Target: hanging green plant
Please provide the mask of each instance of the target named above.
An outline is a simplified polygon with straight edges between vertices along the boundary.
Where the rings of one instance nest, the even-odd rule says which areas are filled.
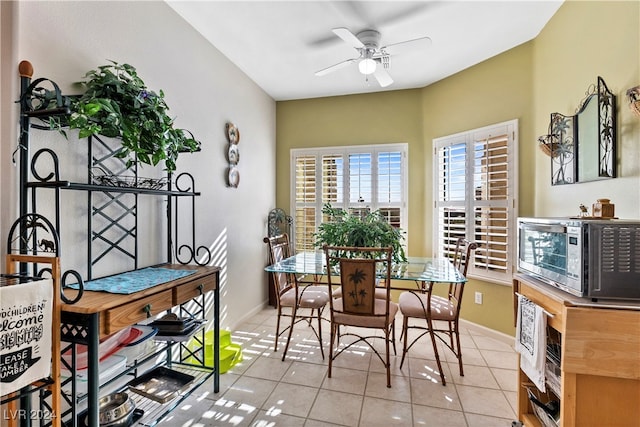
[[[139,77],[135,68],[128,64],[119,64],[111,60],[111,64],[102,66],[88,72],[85,76],[86,81],[80,83],[86,90],[81,96],[71,99],[70,105],[71,113],[66,124],[72,129],[79,129],[79,138],[86,138],[92,135],[101,135],[112,138],[119,138],[122,142],[122,146],[115,156],[126,160],[126,166],[130,167],[137,162],[156,166],[160,161],[164,161],[165,169],[170,172],[175,171],[178,153],[199,151],[201,144],[186,131],[174,127],[174,119],[168,115],[169,108],[164,99],[164,94],[162,90],[157,93],[147,88],[143,80]]]

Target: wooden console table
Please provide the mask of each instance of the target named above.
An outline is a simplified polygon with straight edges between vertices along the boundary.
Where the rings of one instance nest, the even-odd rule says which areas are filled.
[[[609,301],[593,302],[589,299],[575,297],[525,275],[516,274],[513,281],[514,292],[522,294],[551,314],[546,323],[561,335],[561,362],[560,395],[556,396],[547,386],[547,399],[560,400],[560,427],[605,426],[632,426],[640,420],[640,304],[635,302]],[[519,369],[518,382],[518,418],[527,427],[541,425],[533,412],[527,393],[527,387],[535,387],[524,373]],[[514,294],[514,307],[517,307],[517,298]]]
[[[85,291],[81,299],[76,304],[62,304],[62,340],[86,344],[88,353],[88,427],[99,426],[98,410],[99,388],[99,345],[100,339],[117,331],[189,301],[209,291],[214,291],[214,349],[218,346],[220,325],[219,310],[220,305],[219,294],[219,267],[170,264],[163,264],[156,267],[196,270],[196,273],[131,294],[119,294],[91,291]],[[214,393],[219,392],[219,352],[214,351]],[[64,294],[72,300],[78,291],[66,288]]]

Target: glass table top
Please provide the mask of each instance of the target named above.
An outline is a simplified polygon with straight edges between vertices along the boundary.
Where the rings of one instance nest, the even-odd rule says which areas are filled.
[[[436,282],[459,283],[466,282],[466,278],[455,268],[449,259],[445,258],[436,258],[408,257],[407,263],[396,263],[392,264],[391,278],[395,280],[409,280],[421,282]],[[320,275],[326,275],[326,260],[323,252],[301,252],[280,262],[268,266],[264,269],[269,272]]]

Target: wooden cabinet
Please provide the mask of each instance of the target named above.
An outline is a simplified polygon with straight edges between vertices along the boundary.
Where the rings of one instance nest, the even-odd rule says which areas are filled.
[[[550,315],[547,324],[553,333],[561,337],[561,372],[559,397],[547,388],[547,399],[560,401],[560,427],[623,426],[640,425],[640,304],[631,302],[594,302],[589,299],[575,297],[527,276],[518,274],[513,281],[514,291],[523,295],[546,310]],[[527,387],[534,387],[524,373],[519,369],[518,382],[518,418],[528,427],[541,425],[535,415],[527,394]]]

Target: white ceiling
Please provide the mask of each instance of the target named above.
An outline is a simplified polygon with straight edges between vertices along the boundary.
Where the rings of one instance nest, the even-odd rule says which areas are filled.
[[[275,100],[287,100],[423,87],[535,38],[544,26],[562,4],[562,0],[502,1],[311,1],[200,1],[166,0],[169,5]],[[380,32],[382,46],[426,36],[432,39],[432,46],[392,56],[388,72],[395,82],[382,89],[375,79],[360,74],[355,63],[321,77],[314,75],[316,71],[358,55],[357,51],[334,34],[331,29],[344,26],[355,33],[365,29],[374,29]]]

